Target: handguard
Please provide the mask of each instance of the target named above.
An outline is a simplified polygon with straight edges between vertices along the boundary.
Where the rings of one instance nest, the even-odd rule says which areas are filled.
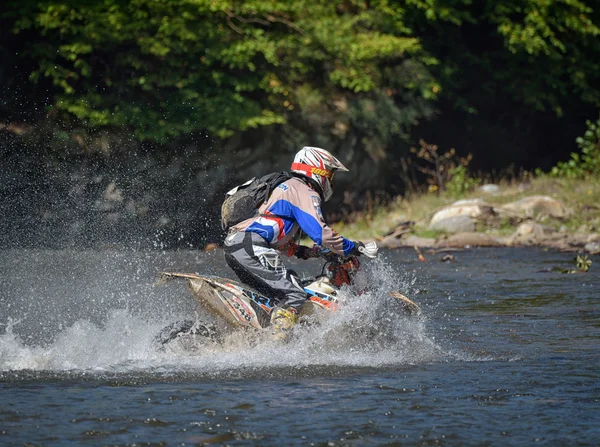
[[[363,246],[360,246],[358,249],[359,252],[372,259],[376,258],[378,253],[378,247],[375,241],[371,241]]]

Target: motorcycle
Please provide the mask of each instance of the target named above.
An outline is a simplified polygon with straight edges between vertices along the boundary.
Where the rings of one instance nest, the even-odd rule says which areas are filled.
[[[164,328],[155,339],[161,345],[165,345],[173,340],[187,336],[204,338],[220,343],[224,334],[241,329],[250,330],[267,330],[271,324],[271,314],[278,304],[276,299],[262,295],[251,288],[237,281],[225,278],[188,273],[160,272],[158,284],[162,284],[174,279],[182,279],[187,281],[188,288],[200,307],[199,313],[213,316],[214,324],[207,324],[199,321],[185,320],[174,323]],[[299,311],[299,323],[318,320],[321,312],[335,312],[342,303],[340,292],[341,287],[354,284],[355,278],[362,268],[357,256],[342,256],[325,249],[318,252],[318,256],[325,260],[320,274],[300,281],[308,299]],[[418,305],[400,292],[389,292],[400,303],[402,312],[407,315],[415,315],[421,312]]]

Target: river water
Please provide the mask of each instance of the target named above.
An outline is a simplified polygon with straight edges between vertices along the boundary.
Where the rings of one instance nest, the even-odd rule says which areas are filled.
[[[0,445],[314,445],[318,446],[409,445],[600,445],[600,259],[596,256],[588,273],[568,274],[547,271],[554,267],[573,268],[573,254],[531,249],[474,249],[455,253],[453,262],[440,262],[442,254],[428,255],[428,262],[420,264],[412,250],[385,251],[377,261],[364,261],[364,279],[376,287],[376,292],[360,295],[347,289],[348,304],[318,327],[299,328],[290,344],[277,344],[266,335],[251,339],[233,334],[220,344],[207,342],[192,349],[176,344],[161,348],[153,339],[164,325],[182,318],[194,318],[195,307],[184,282],[174,281],[159,287],[154,282],[160,270],[228,274],[220,252],[203,253],[191,251],[161,252],[0,250]],[[400,290],[422,305],[420,317],[398,316],[389,290]],[[313,274],[319,271],[319,261],[293,262],[294,268]]]

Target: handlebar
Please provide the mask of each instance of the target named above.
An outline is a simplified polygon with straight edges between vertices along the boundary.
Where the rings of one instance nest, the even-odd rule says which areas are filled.
[[[359,253],[368,257],[372,259],[377,257],[378,251],[377,243],[373,241],[365,244],[360,243],[361,245],[357,247]],[[357,256],[353,255],[345,256],[335,254],[328,249],[324,247],[318,246],[315,245],[315,252],[318,257],[322,257],[329,260],[335,257],[342,259],[348,259]]]

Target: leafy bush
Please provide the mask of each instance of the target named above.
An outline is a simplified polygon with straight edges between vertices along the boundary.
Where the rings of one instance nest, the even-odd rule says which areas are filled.
[[[137,139],[163,141],[182,135],[208,132],[212,136],[228,138],[237,132],[285,124],[300,114],[319,115],[319,121],[338,112],[333,122],[347,123],[348,117],[335,106],[323,107],[328,102],[340,103],[370,95],[385,94],[390,111],[408,128],[423,117],[422,111],[441,89],[429,70],[438,61],[423,49],[418,37],[412,35],[403,18],[408,10],[420,10],[386,2],[327,2],[310,0],[284,1],[248,0],[244,1],[150,0],[118,1],[8,0],[0,11],[0,57],[3,61],[5,41],[18,45],[11,52],[19,55],[17,65],[24,67],[21,77],[52,89],[46,103],[60,120],[91,129],[128,128]],[[300,106],[306,91],[315,93],[305,109]],[[0,73],[0,87],[4,87],[4,65]],[[393,101],[402,91],[402,103]],[[6,106],[0,101],[0,117]]]
[[[458,157],[454,148],[444,153],[440,153],[438,145],[430,144],[421,139],[420,142],[421,149],[411,148],[411,152],[416,155],[417,163],[413,164],[411,160],[407,160],[406,168],[412,167],[427,176],[425,180],[429,186],[427,191],[435,192],[439,195],[443,193],[447,193],[452,196],[458,197],[471,190],[480,183],[480,179],[472,177],[469,172],[468,166],[472,159],[471,153],[466,157]],[[424,166],[422,162],[426,162]]]
[[[576,143],[580,150],[580,153],[573,152],[570,156],[570,160],[566,162],[560,162],[551,170],[550,174],[555,177],[579,178],[583,178],[590,175],[600,175],[600,117],[596,122],[586,121],[587,129],[583,136],[577,138]]]
[[[449,171],[449,179],[446,184],[447,193],[455,197],[459,197],[475,188],[480,183],[480,179],[471,176],[468,169],[468,164],[470,160],[470,157],[466,158],[462,158],[459,164],[452,167]]]

